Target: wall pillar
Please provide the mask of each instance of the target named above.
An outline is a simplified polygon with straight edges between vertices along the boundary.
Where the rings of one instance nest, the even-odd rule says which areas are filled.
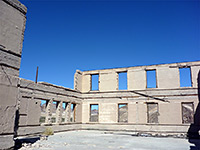
[[[25,16],[27,11],[26,7],[17,0],[0,0],[0,32],[0,90],[0,145],[0,149],[6,149],[14,147],[13,135],[14,137],[14,127],[16,131],[19,121],[19,111],[17,110],[18,92],[19,71],[20,67],[21,57],[22,46],[24,35],[26,16]]]
[[[56,113],[56,122],[57,124],[61,124],[62,120],[62,113],[61,109],[62,111],[62,106],[63,102],[61,101],[60,101],[57,108]]]
[[[46,116],[45,123],[47,124],[51,124],[52,112],[53,99],[52,99],[48,102],[46,110]]]

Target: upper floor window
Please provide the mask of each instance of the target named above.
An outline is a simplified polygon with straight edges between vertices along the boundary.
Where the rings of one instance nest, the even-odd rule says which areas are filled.
[[[156,70],[146,70],[146,76],[147,88],[157,88],[156,75]]]
[[[189,67],[185,67],[187,68],[179,68],[180,80],[180,87],[191,87],[192,86],[191,77],[191,72]]]
[[[94,91],[98,91],[99,89],[99,74],[94,74],[92,75],[91,76],[91,90]]]
[[[118,74],[118,90],[127,90],[127,72],[121,72],[119,73]]]

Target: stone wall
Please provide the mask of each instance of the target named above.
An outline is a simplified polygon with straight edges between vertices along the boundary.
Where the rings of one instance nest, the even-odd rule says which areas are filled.
[[[94,128],[116,130],[124,130],[146,132],[176,134],[180,133],[186,135],[190,127],[194,122],[194,116],[197,111],[198,103],[199,105],[198,92],[198,76],[200,68],[200,61],[191,62],[145,66],[101,70],[87,71],[82,72],[82,84],[82,95],[83,100],[82,113],[82,123],[86,125],[82,127],[84,128],[90,129]],[[180,87],[180,68],[189,68],[191,76],[191,86],[187,87]],[[99,116],[97,124],[102,124],[97,126],[91,125],[95,123],[90,121],[90,106],[95,104],[99,106]],[[156,82],[157,86],[154,88],[147,88],[147,77],[146,70],[155,70],[156,74]],[[119,90],[118,83],[118,73],[127,71],[127,90]],[[128,108],[127,112],[128,114],[128,122],[122,122],[119,120],[120,112],[119,104],[126,104]],[[91,87],[92,83],[91,76],[94,74],[99,74],[99,90],[93,91]]]
[[[122,72],[127,72],[127,89],[128,91],[133,90],[144,90],[148,89],[147,86],[147,74],[146,74],[148,70],[155,70],[156,72],[156,89],[169,89],[180,88],[180,80],[179,69],[182,68],[189,68],[191,71],[191,77],[192,87],[197,88],[197,79],[198,73],[200,66],[200,61],[195,61],[197,62],[187,62],[181,63],[163,64],[158,65],[142,66],[138,66],[134,67],[122,68],[109,69],[99,70],[85,71],[81,73],[79,72],[79,80],[83,79],[82,80],[82,82],[80,82],[76,83],[75,90],[76,89],[78,89],[76,87],[81,87],[83,93],[92,92],[91,87],[92,84],[91,77],[93,75],[99,74],[99,88],[98,92],[117,91],[118,91],[119,87],[118,86],[118,74]]]
[[[24,136],[31,136],[40,134],[44,131],[46,127],[51,127],[55,132],[71,130],[78,130],[83,129],[88,130],[117,130],[133,132],[138,135],[145,133],[153,135],[174,135],[185,136],[188,131],[197,133],[200,128],[199,109],[200,85],[200,61],[157,65],[110,69],[87,71],[82,72],[77,70],[74,76],[74,90],[58,86],[43,82],[37,83],[27,80],[19,78],[19,72],[23,39],[26,19],[26,7],[16,0],[0,0],[0,94],[0,149],[6,149],[14,146],[13,137]],[[187,87],[180,87],[180,68],[189,68],[191,77],[191,86]],[[147,71],[155,71],[156,81],[154,88],[148,88],[147,81]],[[127,88],[124,90],[119,90],[119,74],[126,71],[127,77]],[[98,89],[93,91],[92,88],[92,75],[98,75]],[[91,106],[94,106],[94,110],[91,110]]]
[[[16,108],[17,104],[18,92],[18,80],[21,57],[22,46],[24,35],[25,26],[26,18],[26,7],[16,0],[0,0],[0,90],[0,144],[0,148],[3,149],[9,148],[14,146],[13,135],[14,137],[14,130],[15,118],[17,109]]]
[[[23,79],[19,79],[19,89],[18,98],[19,96],[18,105],[19,114],[18,119],[18,123],[17,136],[21,136],[39,134],[44,132],[45,126],[50,126],[53,128],[57,127],[56,131],[63,131],[67,130],[73,124],[81,123],[82,117],[82,102],[81,93],[70,89],[58,86],[43,82],[35,83],[35,82]],[[72,103],[74,105],[73,109],[71,106]]]

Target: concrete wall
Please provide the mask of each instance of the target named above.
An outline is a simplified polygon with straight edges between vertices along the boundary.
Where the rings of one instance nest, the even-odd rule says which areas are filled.
[[[88,92],[92,92],[91,87],[91,75],[95,74],[99,74],[99,92],[114,91],[118,91],[118,73],[123,72],[127,72],[127,89],[128,91],[135,90],[145,90],[149,88],[147,88],[146,71],[149,70],[155,70],[156,72],[156,80],[157,88],[155,89],[169,89],[180,88],[180,83],[179,68],[185,67],[189,67],[191,70],[191,77],[192,87],[197,87],[197,77],[200,66],[200,60],[195,62],[176,63],[170,64],[153,65],[149,66],[141,66],[125,68],[120,68],[110,69],[100,70],[86,71],[82,72],[82,83],[79,83],[82,88],[82,92],[84,93]]]
[[[43,82],[35,83],[35,82],[23,79],[19,79],[19,91],[18,95],[19,99],[18,102],[19,108],[18,125],[17,136],[21,136],[30,135],[41,133],[45,130],[43,126],[57,126],[57,130],[59,130],[59,126],[62,126],[61,127],[60,131],[65,130],[67,130],[69,124],[70,125],[76,123],[81,123],[82,119],[82,104],[81,93],[78,92],[73,90]],[[71,105],[71,103],[76,104],[75,111],[75,121],[73,122],[70,121]],[[48,101],[45,114],[43,115],[42,116],[41,107],[41,100],[45,100]],[[62,115],[62,103],[64,102],[68,104],[66,112],[63,117]],[[58,103],[58,105],[56,109],[53,105],[53,101],[59,102]],[[40,117],[45,117],[45,122],[41,123],[40,121]],[[53,117],[56,121],[54,123],[52,119]],[[65,121],[62,122],[62,118],[65,118]],[[28,128],[31,130],[26,130]],[[55,109],[57,110],[52,110]]]
[[[156,132],[175,133],[179,131],[186,134],[190,125],[191,124],[182,124],[182,110],[181,106],[182,102],[192,102],[194,105],[194,112],[198,104],[198,100],[197,91],[194,87],[190,89],[174,90],[158,90],[140,91],[140,93],[146,94],[152,97],[145,97],[134,93],[128,92],[117,92],[95,93],[83,94],[82,117],[83,117],[82,122],[83,124],[90,124],[86,125],[91,129],[96,129],[92,124],[95,123],[89,121],[90,113],[90,104],[99,104],[99,122],[95,124],[101,124],[102,124],[100,129],[104,129],[109,128],[113,130],[126,130],[126,128],[116,126],[112,128],[105,124],[120,125],[125,124],[129,126],[131,131],[152,132]],[[158,103],[158,123],[148,123],[147,114],[147,103]],[[118,122],[118,104],[128,104],[128,123],[124,123]],[[168,126],[167,131],[163,128],[160,130],[156,130],[155,131],[157,125],[158,129],[163,126]],[[148,126],[156,127],[150,130]],[[142,128],[143,125],[146,128]],[[91,127],[88,126],[90,125],[91,123]]]
[[[74,76],[74,89],[78,91],[82,91],[82,72],[78,70],[76,70],[76,72]]]
[[[198,93],[198,82],[200,66],[200,61],[146,66],[142,66],[123,68],[110,69],[87,71],[82,72],[77,70],[74,76],[74,90],[46,83],[36,83],[18,77],[20,65],[22,47],[26,18],[26,7],[16,0],[0,0],[0,90],[0,149],[10,148],[14,145],[13,136],[23,136],[39,134],[45,130],[46,126],[51,126],[55,132],[71,130],[85,129],[106,130],[120,130],[136,132],[154,133],[179,134],[186,133],[191,123],[183,123],[183,111],[182,104],[191,104],[190,109],[194,107],[194,113],[198,112],[197,109],[199,104]],[[191,71],[191,77],[192,87],[180,87],[180,77],[179,68],[189,67]],[[146,70],[156,70],[156,88],[147,88]],[[118,122],[119,108],[119,104],[127,104],[128,122]],[[147,104],[157,104],[156,113],[153,112],[159,122],[153,123],[148,122],[148,113]],[[90,122],[90,104],[99,104],[98,123]],[[127,72],[127,90],[119,90],[119,79],[118,74],[122,72]],[[91,75],[99,74],[99,87],[98,91],[92,91],[92,82]],[[42,102],[44,99],[47,103],[44,110],[41,106]],[[65,102],[67,104],[66,109],[61,108]],[[71,104],[74,104],[74,111],[71,110]],[[41,122],[42,118],[44,122]]]
[[[9,148],[14,146],[13,135],[14,137],[14,129],[16,112],[17,108],[18,90],[18,78],[21,59],[22,43],[23,43],[24,33],[26,18],[26,7],[16,0],[0,0],[0,90],[0,119],[0,149],[4,149]]]
[[[82,123],[88,125],[82,128],[86,127],[90,129],[96,129],[99,127],[99,129],[122,130],[126,130],[122,124],[126,124],[131,131],[156,132],[174,133],[178,131],[186,134],[191,123],[187,124],[183,123],[183,116],[182,103],[192,103],[194,106],[194,112],[195,112],[199,102],[198,95],[198,86],[197,81],[198,75],[200,68],[200,62],[198,61],[196,62],[191,62],[145,66],[111,69],[102,70],[86,71],[82,72],[82,92],[83,103],[82,108]],[[180,87],[180,81],[179,68],[183,67],[189,67],[191,72],[191,80],[192,84],[191,87]],[[158,107],[158,113],[157,115],[158,119],[158,123],[148,123],[148,115],[147,104],[149,103],[156,103]],[[118,122],[118,104],[128,104],[128,122],[126,123]],[[156,78],[157,88],[147,88],[146,82],[146,70],[156,70]],[[93,126],[94,122],[90,122],[90,104],[99,104],[99,120],[96,124],[101,124],[100,126]],[[127,72],[127,90],[118,90],[118,72]],[[99,91],[91,91],[91,78],[88,77],[93,74],[99,74]],[[162,126],[167,126],[165,125],[169,126],[166,131]],[[155,128],[150,128],[149,126],[153,126]]]

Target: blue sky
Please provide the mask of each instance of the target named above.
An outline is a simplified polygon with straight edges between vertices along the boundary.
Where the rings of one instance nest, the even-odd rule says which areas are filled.
[[[76,69],[83,70],[87,70],[145,65],[200,60],[200,1],[175,1],[171,0],[167,1],[133,1],[109,0],[111,1],[101,0],[97,1],[93,0],[85,1],[49,0],[22,0],[20,1],[28,7],[27,19],[20,72],[20,77],[31,80],[35,80],[35,74],[37,66],[39,66],[39,74],[38,81],[43,81],[71,88],[73,88],[73,79]]]

